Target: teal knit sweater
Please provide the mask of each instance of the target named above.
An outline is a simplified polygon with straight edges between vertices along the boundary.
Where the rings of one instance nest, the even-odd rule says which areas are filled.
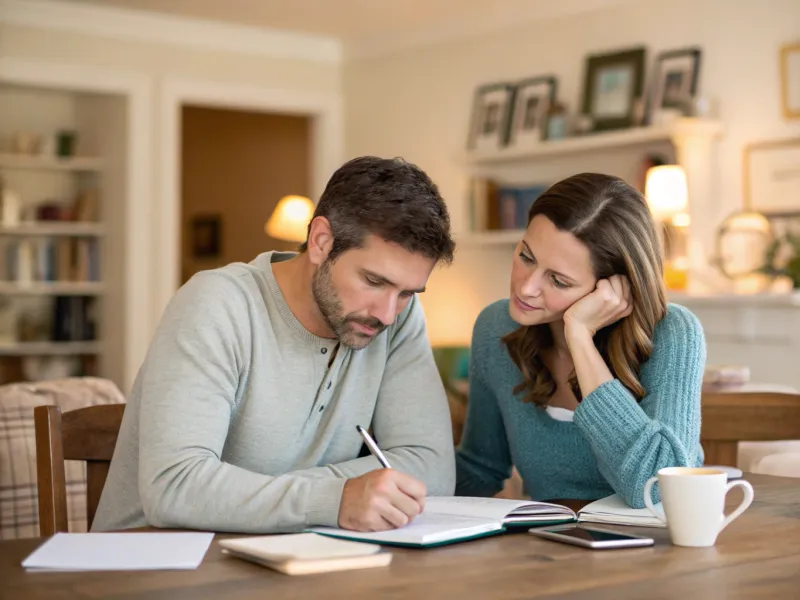
[[[706,350],[702,328],[696,317],[684,307],[670,304],[665,317],[655,327],[653,353],[640,370],[640,381],[647,393],[640,402],[616,379],[603,384],[584,398],[575,411],[573,422],[554,420],[544,409],[522,401],[512,390],[523,378],[499,338],[519,326],[509,316],[507,299],[490,304],[479,316],[474,328],[470,362],[468,411],[463,436],[457,451],[457,476],[456,495],[491,496],[501,490],[514,464],[523,479],[526,492],[533,500],[566,499],[593,500],[617,493],[633,508],[644,508],[643,491],[645,482],[660,469],[669,466],[701,466],[703,454],[700,444],[700,397]]]

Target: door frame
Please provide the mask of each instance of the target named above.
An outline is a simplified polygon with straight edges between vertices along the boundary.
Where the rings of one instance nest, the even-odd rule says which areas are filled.
[[[160,87],[159,99],[158,144],[160,158],[157,169],[158,191],[158,214],[157,251],[158,257],[156,285],[155,315],[158,319],[180,284],[181,240],[181,143],[182,133],[181,110],[185,104],[219,108],[283,114],[309,117],[311,126],[311,187],[313,200],[319,198],[330,176],[340,165],[343,152],[343,118],[341,97],[337,94],[234,84],[218,81],[177,78],[165,78]]]

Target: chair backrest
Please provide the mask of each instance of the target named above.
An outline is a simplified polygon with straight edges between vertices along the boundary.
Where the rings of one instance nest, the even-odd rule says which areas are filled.
[[[52,405],[39,406],[34,409],[37,464],[37,477],[40,536],[49,536],[55,533],[68,531],[67,500],[64,460],[78,460],[86,462],[87,494],[87,527],[91,527],[105,482],[121,425],[125,404],[108,404],[87,407],[62,413],[60,407]]]
[[[738,443],[742,441],[771,441],[800,439],[800,394],[795,394],[768,392],[707,392],[702,394],[701,407],[701,442],[705,452],[705,464],[737,466]]]

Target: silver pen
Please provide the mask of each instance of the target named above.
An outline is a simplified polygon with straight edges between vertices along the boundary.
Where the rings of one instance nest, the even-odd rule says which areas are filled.
[[[364,440],[373,456],[381,463],[384,468],[392,468],[375,441],[364,428],[359,425],[356,425],[357,430]]]

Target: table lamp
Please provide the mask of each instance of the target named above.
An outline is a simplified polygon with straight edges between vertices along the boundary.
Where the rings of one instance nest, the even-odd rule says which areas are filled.
[[[265,225],[265,233],[273,238],[293,242],[306,242],[308,231],[308,226],[313,217],[315,207],[312,201],[307,197],[295,195],[289,195],[281,198],[272,214]]]
[[[649,169],[646,176],[645,195],[650,210],[656,222],[661,225],[659,232],[664,249],[664,276],[667,287],[672,290],[682,290],[686,288],[688,265],[687,241],[690,218],[687,211],[688,203],[687,181],[685,172],[680,165],[661,165]]]

